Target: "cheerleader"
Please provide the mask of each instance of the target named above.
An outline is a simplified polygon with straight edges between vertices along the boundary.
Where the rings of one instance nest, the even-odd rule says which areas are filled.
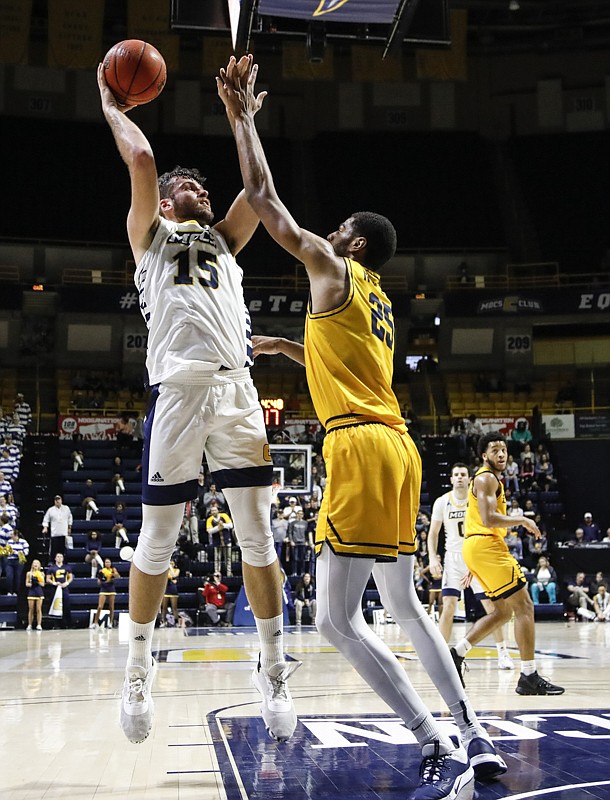
[[[30,570],[26,574],[27,599],[28,603],[28,620],[27,631],[31,631],[34,619],[34,613],[36,613],[36,631],[42,631],[42,607],[44,595],[44,590],[45,578],[39,559],[33,559]]]
[[[168,572],[166,589],[162,602],[160,628],[170,623],[167,617],[168,606],[171,602],[171,607],[175,626],[178,616],[178,594],[177,585],[180,571],[175,562],[172,558]]]
[[[120,576],[116,568],[112,566],[111,560],[107,557],[104,562],[104,567],[97,572],[97,581],[100,588],[99,593],[98,605],[95,616],[94,621],[90,627],[94,629],[99,628],[99,621],[100,613],[105,607],[106,598],[108,598],[109,614],[109,627],[113,627],[115,598],[116,594],[115,580],[119,578]]]

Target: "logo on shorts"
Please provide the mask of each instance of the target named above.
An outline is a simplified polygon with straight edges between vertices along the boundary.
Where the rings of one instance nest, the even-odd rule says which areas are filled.
[[[150,478],[150,482],[164,482],[164,478],[161,476],[159,472],[157,472]]]

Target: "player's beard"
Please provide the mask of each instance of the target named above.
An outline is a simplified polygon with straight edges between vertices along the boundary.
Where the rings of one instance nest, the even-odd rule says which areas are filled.
[[[489,457],[488,456],[487,461],[489,465],[492,469],[493,470],[499,473],[503,472],[506,466],[506,462],[505,461],[503,466],[500,466],[496,460]]]
[[[191,219],[197,221],[201,226],[211,225],[214,219],[214,215],[210,207],[203,206],[197,201],[193,201],[178,203],[174,199],[174,213],[177,220],[184,221]]]

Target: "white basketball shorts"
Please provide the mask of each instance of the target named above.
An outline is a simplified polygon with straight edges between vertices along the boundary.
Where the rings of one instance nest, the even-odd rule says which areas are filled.
[[[144,425],[144,443],[142,469],[142,483],[143,503],[151,505],[170,505],[193,499],[197,494],[197,480],[204,453],[218,489],[233,487],[271,486],[273,469],[267,439],[262,409],[248,369],[218,371],[203,378],[199,375],[197,384],[163,383],[153,388],[150,407]]]
[[[459,597],[462,592],[462,580],[468,571],[467,567],[461,553],[453,552],[446,552],[444,558],[442,582],[442,595],[455,596]],[[470,586],[476,598],[479,599],[486,597],[484,590],[478,581],[473,575]]]

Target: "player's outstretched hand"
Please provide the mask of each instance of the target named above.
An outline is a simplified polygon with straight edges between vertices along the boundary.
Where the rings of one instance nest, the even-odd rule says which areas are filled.
[[[253,354],[254,358],[262,354],[275,355],[281,353],[280,345],[281,339],[280,337],[270,337],[258,335],[252,335]]]
[[[259,66],[254,63],[252,55],[241,56],[239,62],[232,55],[226,68],[220,68],[220,77],[216,78],[218,94],[225,106],[230,117],[237,117],[243,113],[253,116],[259,111],[268,92],[261,92],[255,96],[254,89]]]

